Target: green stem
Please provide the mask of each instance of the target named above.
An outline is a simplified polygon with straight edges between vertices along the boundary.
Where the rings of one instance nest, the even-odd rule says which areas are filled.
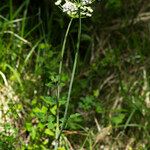
[[[80,43],[81,31],[81,18],[79,18],[79,23],[78,36],[77,47],[74,60],[73,68],[70,82],[68,94],[67,99],[66,107],[64,115],[64,120],[63,121],[61,130],[63,130],[65,126],[66,122],[67,116],[69,106],[71,91],[72,91],[72,87],[74,79],[76,69],[78,56]]]
[[[59,66],[59,82],[60,80],[62,71],[62,67],[64,54],[66,43],[69,31],[73,20],[73,18],[72,18],[69,23],[67,28],[66,33],[64,38],[62,47],[61,52],[61,58]],[[57,121],[56,126],[56,132],[55,139],[58,139],[59,133],[60,132],[59,129],[59,106],[60,92],[60,82],[58,83],[57,92],[57,99],[56,104],[57,102],[56,106],[57,104],[56,117],[56,123]],[[58,144],[57,147],[54,148],[57,150]]]
[[[64,115],[62,124],[61,129],[58,135],[58,138],[56,140],[55,150],[57,150],[56,146],[57,147],[58,147],[58,143],[63,130],[65,128],[67,117],[69,105],[71,93],[74,79],[76,69],[78,56],[80,44],[81,30],[81,22],[80,11],[79,13],[79,23],[78,32],[78,36],[76,50],[74,61],[73,68],[71,76],[71,80],[70,81],[68,93],[66,105]]]

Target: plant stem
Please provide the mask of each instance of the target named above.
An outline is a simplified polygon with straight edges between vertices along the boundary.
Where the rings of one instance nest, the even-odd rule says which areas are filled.
[[[71,93],[74,79],[76,69],[78,56],[80,44],[81,30],[81,24],[80,9],[79,12],[79,23],[78,32],[78,36],[76,50],[74,61],[73,68],[71,76],[71,78],[69,86],[68,94],[66,104],[64,115],[62,124],[61,129],[56,140],[55,150],[57,150],[60,137],[64,128],[66,124],[67,117],[69,105]]]
[[[73,68],[70,82],[68,94],[67,100],[66,107],[64,115],[64,120],[63,121],[61,130],[63,130],[65,126],[66,122],[67,116],[69,106],[71,91],[72,91],[72,87],[74,79],[76,69],[78,56],[80,43],[81,31],[81,18],[79,18],[79,25],[78,34],[77,47],[74,60]]]
[[[60,132],[59,129],[59,106],[60,92],[60,81],[62,72],[62,68],[64,53],[67,39],[71,24],[72,24],[73,19],[72,17],[68,25],[65,35],[63,42],[62,48],[61,51],[61,58],[59,66],[59,81],[57,89],[57,99],[56,104],[57,102],[56,106],[57,104],[57,109],[56,112],[57,110],[56,115],[56,133],[55,138],[58,139],[59,133]],[[56,147],[55,149],[57,149]]]

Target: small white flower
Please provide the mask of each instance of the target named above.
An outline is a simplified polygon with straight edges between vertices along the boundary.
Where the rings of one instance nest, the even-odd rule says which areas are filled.
[[[90,7],[87,7],[87,9],[91,14],[93,11],[94,10]]]
[[[85,7],[87,6],[82,6],[80,7],[81,13],[82,11],[85,12],[87,8]]]
[[[80,2],[78,2],[75,0],[57,0],[55,3],[55,5],[61,6],[59,7],[61,8],[63,12],[67,13],[70,17],[77,18],[79,17],[79,13],[78,13],[80,9],[81,18],[82,17],[91,17],[92,15],[93,9],[89,6],[87,5],[93,4],[91,3],[95,0],[80,0]],[[61,4],[62,3],[64,4]]]
[[[93,15],[89,13],[86,13],[87,18],[88,17],[91,17]]]
[[[63,0],[57,0],[55,3],[55,5],[60,5],[62,1]]]
[[[74,12],[78,10],[77,6],[73,3],[68,1],[61,7],[63,8],[63,12]]]
[[[93,10],[90,6],[86,7],[88,6],[82,6],[81,9],[81,11],[88,12],[88,13],[92,13],[93,11]]]
[[[88,5],[92,3],[92,0],[81,0],[81,3],[84,5]]]

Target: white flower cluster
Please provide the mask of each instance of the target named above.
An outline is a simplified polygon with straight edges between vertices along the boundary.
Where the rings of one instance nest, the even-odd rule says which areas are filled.
[[[78,10],[77,6],[73,3],[68,1],[69,2],[66,2],[63,6],[62,4],[63,12],[67,12],[69,14],[77,11]]]
[[[92,0],[81,0],[81,3],[84,5],[88,5],[92,3]]]
[[[55,3],[55,5],[61,6],[59,7],[61,8],[63,12],[67,13],[70,17],[77,18],[79,17],[79,9],[80,11],[80,15],[82,18],[85,17],[91,17],[92,15],[93,10],[92,9],[89,5],[92,4],[93,0],[80,0],[80,2],[78,2],[74,0],[70,1],[72,0],[57,0]]]

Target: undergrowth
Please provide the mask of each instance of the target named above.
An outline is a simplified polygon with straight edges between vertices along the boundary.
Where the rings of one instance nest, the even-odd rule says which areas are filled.
[[[87,19],[82,19],[82,30],[80,47],[76,73],[74,80],[68,112],[67,121],[60,137],[59,150],[75,150],[80,149],[95,150],[104,149],[146,150],[150,149],[150,121],[149,117],[150,113],[150,93],[149,50],[150,46],[149,31],[149,20],[145,20],[145,16],[148,16],[149,11],[149,7],[146,2],[130,0],[126,1],[109,0],[107,1],[96,2],[93,5],[94,12],[92,17]],[[53,2],[44,2],[42,8],[37,2],[34,6],[34,1],[26,0],[22,2],[15,2],[12,0],[4,1],[0,1],[0,149],[4,150],[23,149],[42,150],[53,149],[56,141],[55,140],[57,108],[57,90],[59,81],[61,96],[59,100],[59,109],[60,124],[62,123],[65,109],[68,90],[75,53],[78,22],[77,19],[72,23],[66,44],[66,48],[64,53],[63,64],[61,79],[58,73],[61,56],[61,48],[66,30],[70,19],[56,7]]]

